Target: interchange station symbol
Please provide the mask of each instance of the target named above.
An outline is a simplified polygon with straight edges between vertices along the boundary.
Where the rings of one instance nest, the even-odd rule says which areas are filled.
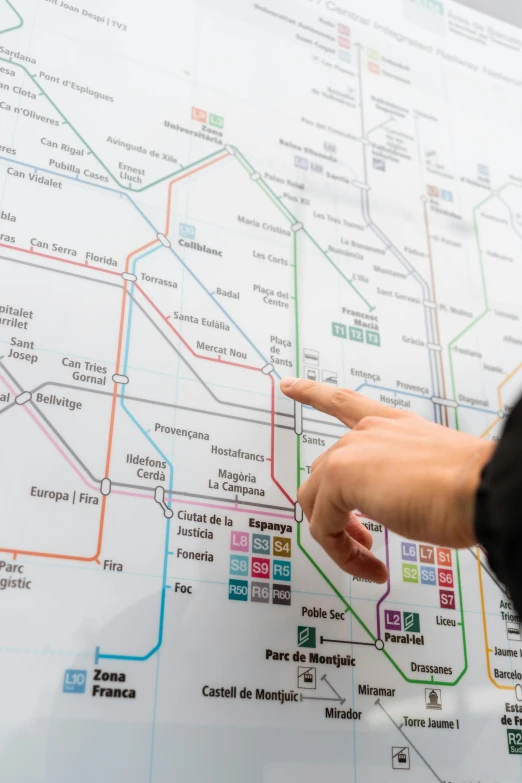
[[[298,647],[309,648],[316,648],[316,628],[307,626],[298,626],[297,635]]]

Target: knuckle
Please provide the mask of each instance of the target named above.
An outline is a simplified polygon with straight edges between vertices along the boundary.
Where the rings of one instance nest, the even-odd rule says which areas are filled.
[[[309,489],[308,482],[305,482],[297,492],[297,499],[303,511],[304,515],[308,518],[311,510],[311,495]]]
[[[354,563],[361,558],[361,554],[362,554],[361,550],[357,547],[353,547],[350,551],[346,553],[343,559],[343,568],[346,569],[353,567]]]
[[[347,461],[347,457],[343,449],[339,449],[331,454],[328,458],[328,469],[329,473],[335,477],[343,474],[346,470]]]
[[[394,420],[396,421],[402,419],[420,419],[424,421],[423,417],[416,413],[412,411],[404,410],[400,408],[394,408]]]
[[[348,389],[341,388],[337,388],[332,391],[331,399],[333,407],[339,408],[343,408],[346,404],[348,402],[354,398],[358,394]]]
[[[317,524],[310,524],[309,529],[310,534],[314,541],[319,541],[320,537],[320,532],[318,527]]]
[[[355,429],[361,431],[372,429],[382,425],[385,420],[381,417],[371,415],[363,418],[354,428]]]
[[[310,472],[312,472],[318,468],[322,460],[323,456],[324,455],[320,455],[320,456],[313,460],[313,461],[310,467]]]

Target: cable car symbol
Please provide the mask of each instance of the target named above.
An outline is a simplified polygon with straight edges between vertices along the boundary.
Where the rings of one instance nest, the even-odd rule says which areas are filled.
[[[408,746],[404,747],[392,747],[392,769],[410,770],[410,751]]]

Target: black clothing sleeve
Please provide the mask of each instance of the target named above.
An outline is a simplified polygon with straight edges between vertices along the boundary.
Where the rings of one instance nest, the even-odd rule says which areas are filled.
[[[477,539],[487,552],[491,566],[498,577],[507,587],[519,615],[522,616],[522,398],[518,403],[507,421],[501,440],[493,457],[484,470],[477,494],[475,528]]]

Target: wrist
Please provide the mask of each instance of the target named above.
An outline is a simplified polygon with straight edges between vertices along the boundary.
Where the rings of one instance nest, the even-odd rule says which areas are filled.
[[[477,439],[476,448],[459,470],[456,477],[455,488],[456,515],[454,521],[456,526],[455,537],[458,542],[457,548],[466,548],[477,543],[475,524],[477,493],[480,485],[482,472],[493,456],[496,446],[492,441],[482,441]]]

